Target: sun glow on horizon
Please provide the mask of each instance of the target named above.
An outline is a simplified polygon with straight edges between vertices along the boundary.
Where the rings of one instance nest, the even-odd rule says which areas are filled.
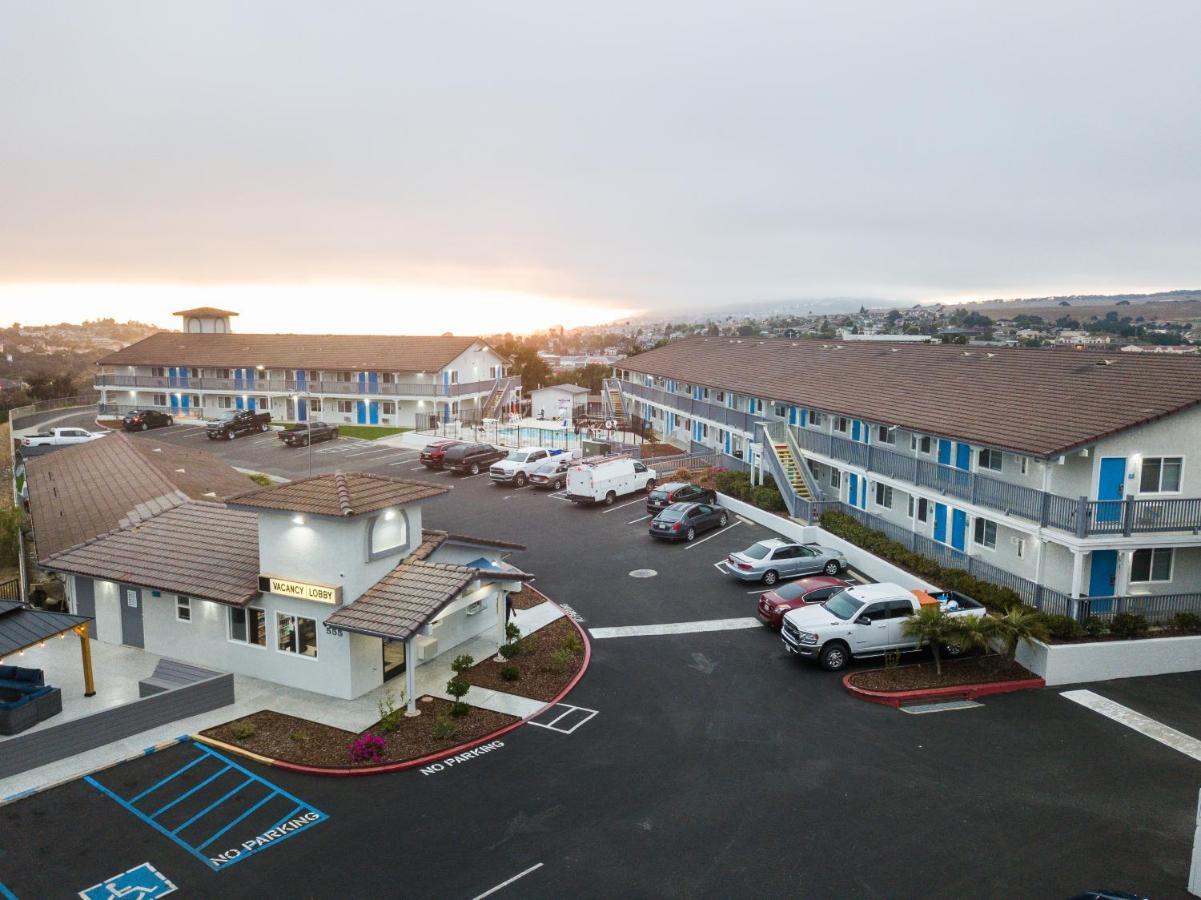
[[[525,334],[555,326],[569,328],[599,325],[638,315],[641,310],[603,302],[509,290],[452,287],[432,284],[382,284],[347,282],[191,284],[169,283],[39,283],[0,284],[0,321],[39,325],[112,317],[118,321],[137,320],[176,330],[180,326],[175,311],[192,307],[213,306],[238,312],[233,331],[244,333],[435,334],[450,332],[460,335],[505,333]]]

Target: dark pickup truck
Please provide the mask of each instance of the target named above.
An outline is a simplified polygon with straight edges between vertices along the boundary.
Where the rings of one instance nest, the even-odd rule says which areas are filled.
[[[208,422],[205,427],[207,437],[211,440],[221,439],[230,440],[247,433],[264,432],[270,429],[271,413],[248,410],[236,410],[227,413],[215,420]]]
[[[337,427],[324,422],[313,422],[293,429],[279,432],[279,440],[289,447],[303,447],[311,443],[337,439],[339,433]]]

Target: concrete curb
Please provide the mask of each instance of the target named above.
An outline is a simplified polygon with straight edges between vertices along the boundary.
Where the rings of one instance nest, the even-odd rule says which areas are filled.
[[[570,622],[580,635],[584,645],[584,658],[580,668],[559,694],[533,714],[493,732],[456,746],[414,759],[368,767],[319,767],[287,762],[266,757],[198,734],[193,736],[194,740],[272,767],[306,774],[330,777],[345,777],[369,775],[400,771],[425,765],[463,752],[497,739],[536,718],[558,703],[573,690],[588,669],[591,657],[591,644],[585,630],[570,616],[564,612],[564,618]],[[545,598],[561,610],[558,604]]]
[[[859,687],[851,683],[851,679],[862,672],[846,674],[842,680],[845,690],[859,699],[896,708],[907,702],[955,699],[967,699],[972,700],[982,697],[1045,687],[1045,680],[1039,677],[1027,679],[990,682],[905,691],[877,691]]]

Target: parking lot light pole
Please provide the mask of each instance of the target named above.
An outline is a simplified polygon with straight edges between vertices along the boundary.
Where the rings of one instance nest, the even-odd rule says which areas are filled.
[[[308,477],[312,478],[312,462],[311,419],[306,408],[305,420],[304,424],[308,432],[308,436],[306,441],[308,461]],[[297,391],[290,395],[296,404],[297,418],[299,423],[299,404],[300,400],[311,396],[304,392]]]

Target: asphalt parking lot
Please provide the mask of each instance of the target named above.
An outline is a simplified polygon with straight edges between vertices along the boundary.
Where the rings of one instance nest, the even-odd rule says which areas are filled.
[[[640,897],[1067,897],[1087,888],[1110,887],[1156,897],[1185,896],[1201,762],[1063,697],[1058,688],[991,698],[975,709],[914,716],[852,699],[834,676],[786,656],[774,632],[750,626],[733,630],[594,639],[591,668],[566,701],[591,713],[571,732],[527,726],[505,736],[497,750],[430,775],[415,771],[347,780],[306,777],[238,761],[247,774],[225,771],[150,823],[145,818],[218,771],[190,743],[96,774],[97,784],[79,780],[2,808],[0,881],[17,898],[71,895],[147,863],[185,893],[226,896],[405,897]],[[522,542],[530,547],[510,560],[536,575],[538,588],[574,609],[587,629],[752,617],[758,588],[719,574],[713,563],[769,533],[740,520],[705,542],[660,545],[646,536],[641,503],[582,509],[539,490],[496,487],[482,477],[429,476],[455,489],[425,505],[426,526]],[[1087,685],[1088,689],[1195,737],[1201,737],[1201,673]],[[210,866],[193,851],[222,827],[230,829],[202,850],[258,839],[297,808],[318,811],[320,821],[282,833],[236,864]],[[287,476],[300,452],[270,447],[278,468],[256,460],[270,449],[249,439],[209,445],[232,463]],[[361,468],[423,478],[392,458],[339,452],[319,470]],[[296,799],[236,819],[271,792]],[[132,799],[188,764],[192,767],[158,790],[175,793]],[[149,436],[185,440],[181,429],[162,429]]]

